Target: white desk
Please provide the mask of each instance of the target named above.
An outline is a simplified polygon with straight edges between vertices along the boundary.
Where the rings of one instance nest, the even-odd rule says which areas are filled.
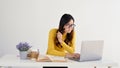
[[[118,66],[117,63],[115,63],[111,61],[106,61],[100,60],[102,61],[96,61],[82,62],[73,61],[69,60],[68,62],[38,62],[30,60],[20,60],[19,57],[18,57],[15,55],[4,55],[4,56],[0,58],[0,67],[9,66],[7,67],[11,66],[9,67],[15,67],[13,66],[17,67],[15,66],[20,67],[18,66],[22,67],[20,66],[25,67],[36,67],[43,68],[45,66],[51,67],[49,66],[57,67],[58,66],[62,68],[62,67],[71,68],[75,68],[77,65],[77,68],[82,68],[80,67],[85,68],[83,67],[92,68],[98,68],[96,67],[100,68],[98,67],[112,68],[116,68]]]

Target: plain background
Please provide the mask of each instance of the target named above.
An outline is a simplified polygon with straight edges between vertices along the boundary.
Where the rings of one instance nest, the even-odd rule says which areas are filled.
[[[84,40],[104,40],[104,47],[103,58],[112,60],[120,63],[120,52],[120,42],[120,33],[119,29],[120,29],[119,25],[120,21],[120,0],[0,0],[0,56],[4,55],[5,54],[14,54],[18,55],[19,53],[20,52],[16,49],[16,45],[20,42],[27,42],[34,47],[32,48],[35,49],[40,49],[40,53],[43,54],[45,54],[47,49],[48,35],[50,29],[53,28],[58,28],[60,18],[64,13],[68,13],[72,15],[75,19],[75,21],[76,27],[75,27],[77,39],[76,40],[76,52],[79,52],[80,50],[81,41]]]

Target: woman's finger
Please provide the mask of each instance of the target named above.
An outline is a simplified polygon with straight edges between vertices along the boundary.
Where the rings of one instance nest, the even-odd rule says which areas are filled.
[[[77,53],[73,55],[76,57],[74,58],[79,59],[80,58],[80,54]]]

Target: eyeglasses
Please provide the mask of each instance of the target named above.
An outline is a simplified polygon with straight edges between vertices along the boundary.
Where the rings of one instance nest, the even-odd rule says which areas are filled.
[[[77,25],[73,24],[66,24],[66,27],[67,25],[70,29],[72,27],[73,28]]]

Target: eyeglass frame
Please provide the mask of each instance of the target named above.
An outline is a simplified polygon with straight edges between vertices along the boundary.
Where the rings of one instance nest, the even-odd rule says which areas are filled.
[[[70,26],[70,24],[66,24],[66,27],[67,25],[70,29],[70,27],[74,28],[76,25],[75,24],[71,24]]]

